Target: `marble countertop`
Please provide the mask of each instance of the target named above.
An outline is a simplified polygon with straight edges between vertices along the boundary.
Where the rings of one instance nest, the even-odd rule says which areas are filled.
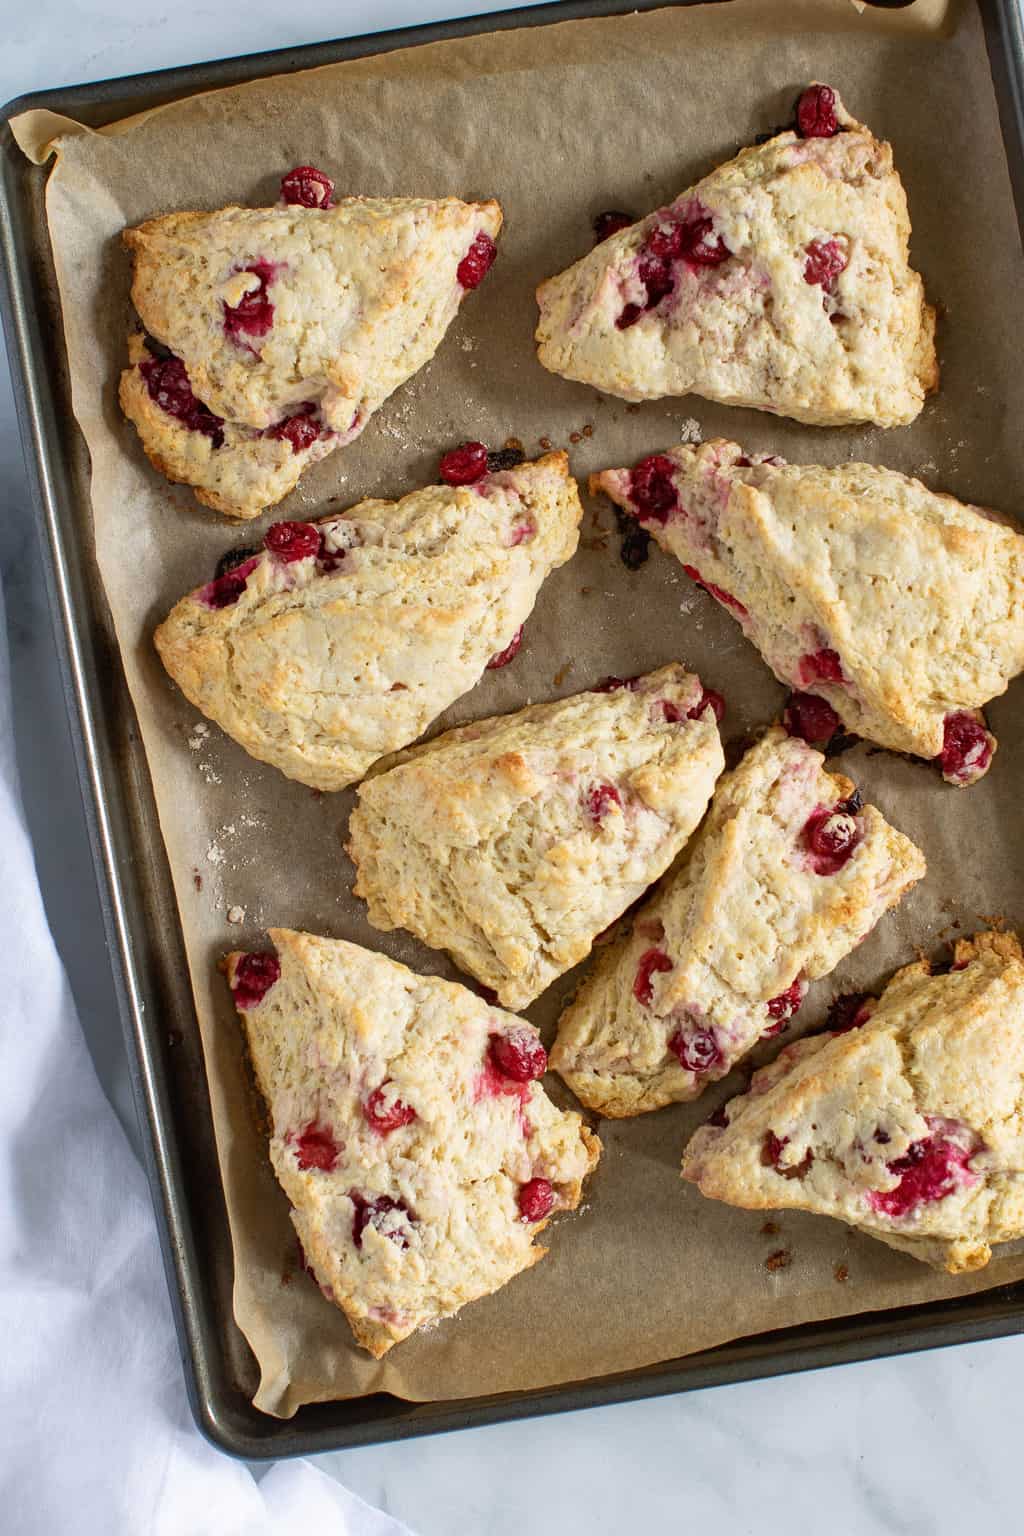
[[[326,1456],[320,1464],[356,1491],[407,1521],[422,1536],[546,1536],[579,1531],[598,1536],[711,1528],[760,1536],[826,1529],[848,1536],[935,1536],[969,1527],[1014,1528],[1019,1485],[1016,1455],[1024,1339],[1013,1339],[670,1398]],[[14,677],[18,752],[44,896],[101,1077],[130,1136],[137,1137],[36,546],[9,379],[0,368],[0,569],[6,594]],[[502,9],[483,0],[304,0],[299,6],[252,0],[242,9],[181,0],[172,7],[130,0],[42,0],[8,21],[0,73],[0,100],[33,90],[452,16]]]

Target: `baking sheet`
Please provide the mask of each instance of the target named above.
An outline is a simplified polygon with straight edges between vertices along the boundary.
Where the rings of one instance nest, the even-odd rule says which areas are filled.
[[[1020,421],[1021,390],[1007,318],[1021,301],[1020,251],[979,18],[968,6],[952,39],[938,41],[929,16],[857,17],[842,0],[736,0],[729,6],[667,11],[452,42],[233,89],[146,115],[125,132],[67,135],[47,195],[78,416],[92,453],[96,546],[149,759],[192,969],[236,1259],[235,1314],[262,1367],[257,1406],[287,1415],[303,1402],[385,1389],[411,1399],[458,1397],[533,1387],[641,1366],[774,1327],[964,1293],[1024,1276],[1024,1260],[1003,1257],[980,1276],[949,1281],[831,1223],[785,1214],[771,1222],[707,1202],[677,1179],[679,1152],[688,1132],[723,1096],[601,1129],[606,1151],[583,1212],[554,1228],[549,1259],[505,1290],[373,1364],[353,1347],[347,1326],[298,1269],[290,1225],[255,1126],[237,1024],[214,962],[272,922],[357,939],[429,972],[455,974],[441,957],[402,935],[382,936],[366,926],[339,841],[353,796],[318,797],[249,759],[186,706],[152,655],[150,631],[178,595],[207,577],[225,546],[252,541],[153,476],[115,402],[129,312],[120,228],[172,207],[273,200],[281,171],[311,159],[337,178],[339,191],[499,196],[508,219],[499,263],[462,312],[434,361],[393,399],[358,442],[318,467],[275,516],[309,516],[369,494],[396,495],[434,477],[438,452],[465,437],[568,445],[576,474],[627,461],[700,431],[799,459],[866,458],[919,474],[956,494],[1012,510],[1012,428]],[[605,206],[646,212],[761,131],[783,121],[807,78],[832,79],[856,114],[894,141],[915,224],[914,253],[932,298],[943,306],[943,392],[908,431],[818,431],[695,400],[630,407],[546,375],[533,358],[534,284],[588,248],[590,216]],[[516,663],[488,677],[437,726],[577,690],[606,673],[629,673],[681,657],[730,698],[725,733],[735,736],[773,714],[783,693],[724,614],[658,552],[635,574],[620,565],[610,507],[589,501],[582,550],[545,585]],[[1023,746],[1013,690],[989,712],[1003,747],[983,784],[957,795],[927,770],[860,747],[841,766],[929,854],[930,878],[804,1006],[801,1026],[818,1022],[833,991],[881,982],[892,967],[982,914],[1022,917],[1015,754]],[[567,976],[529,1014],[550,1027],[574,981]],[[14,127],[37,153],[54,125],[38,113]]]

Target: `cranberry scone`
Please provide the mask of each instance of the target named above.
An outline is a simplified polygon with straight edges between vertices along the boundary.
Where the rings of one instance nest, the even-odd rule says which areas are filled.
[[[718,784],[708,817],[680,867],[635,917],[625,935],[608,947],[560,1020],[551,1062],[583,1104],[609,1117],[626,1117],[697,1097],[709,1083],[723,1077],[759,1040],[779,1032],[800,1006],[809,982],[830,972],[926,872],[921,850],[863,801],[848,778],[824,772],[822,755],[774,726]]]
[[[121,378],[120,399],[152,462],[164,475],[191,484],[201,502],[238,518],[253,517],[287,493],[309,463],[353,439],[384,400],[433,356],[465,293],[480,284],[494,257],[502,217],[499,204],[440,199],[346,197],[334,202],[330,180],[308,167],[284,179],[278,206],[168,214],[123,233],[134,262],[132,298],[147,335],[130,339],[130,365]]]
[[[257,758],[315,789],[338,790],[358,779],[376,759],[411,743],[437,715],[476,684],[487,667],[509,660],[543,580],[575,552],[582,505],[564,453],[552,453],[535,462],[485,475],[472,486],[437,485],[416,491],[395,502],[373,499],[315,522],[277,522],[265,535],[262,548],[234,552],[235,564],[181,600],[155,632],[155,644],[166,669],[191,702]]]
[[[792,1208],[829,1215],[951,1274],[986,1266],[993,1245],[1024,1236],[1024,1133],[1020,1116],[1024,1089],[1024,966],[1018,941],[1009,934],[983,933],[956,943],[953,970],[934,975],[925,961],[898,970],[880,997],[863,1005],[846,1028],[798,1041],[752,1079],[749,1090],[695,1134],[684,1152],[683,1175],[707,1196],[750,1210]]]
[[[348,851],[357,868],[354,892],[368,902],[370,922],[383,931],[402,926],[431,946],[447,950],[459,966],[490,988],[507,1008],[522,1008],[588,953],[595,938],[668,867],[699,823],[724,762],[716,721],[722,701],[679,664],[628,681],[611,679],[594,691],[461,727],[403,755],[398,765],[364,782],[350,822]]]
[[[610,469],[591,477],[591,491],[602,491],[633,516],[737,621],[777,676],[800,694],[789,716],[796,730],[824,740],[829,720],[882,746],[937,760],[947,781],[962,787],[986,772],[996,745],[979,710],[1024,669],[1024,536],[1009,525],[899,473],[867,464],[791,465],[774,456],[746,455],[737,443],[715,439],[696,447],[684,445],[645,459],[632,469]],[[802,713],[822,718],[802,724]]]
[[[533,1242],[553,1212],[577,1207],[584,1180],[597,1164],[601,1146],[577,1114],[556,1108],[539,1082],[547,1062],[536,1030],[454,983],[418,975],[390,959],[348,942],[271,929],[276,952],[234,953],[227,958],[227,977],[244,1026],[255,1075],[271,1116],[270,1156],[307,1261],[325,1295],[344,1311],[358,1343],[378,1358],[417,1329],[452,1315],[467,1303],[496,1291],[547,1252]]]
[[[797,127],[750,148],[647,217],[604,238],[590,254],[539,287],[538,356],[546,369],[633,401],[696,393],[717,402],[758,408],[821,426],[873,421],[884,428],[912,422],[938,383],[933,310],[925,301],[922,279],[909,266],[907,202],[889,147],[852,118],[829,86],[813,85],[800,100]]]

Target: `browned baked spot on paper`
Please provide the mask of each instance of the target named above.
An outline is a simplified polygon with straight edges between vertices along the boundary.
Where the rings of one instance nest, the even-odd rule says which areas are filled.
[[[195,890],[199,893],[202,889],[203,885],[202,877],[198,870],[193,869],[193,882]]]
[[[589,438],[593,436],[594,428],[592,424],[585,424],[582,429],[582,436],[585,438]]]
[[[766,1220],[760,1228],[761,1235],[770,1236],[777,1235],[780,1230],[779,1224],[772,1220]]]
[[[503,446],[507,450],[515,452],[523,452],[523,443],[519,438],[510,436],[506,438],[505,442]]]
[[[539,445],[542,450],[547,451],[552,448],[552,440],[548,437],[544,436],[539,438]]]
[[[788,1268],[792,1262],[792,1255],[789,1250],[781,1249],[774,1252],[764,1261],[766,1270],[772,1273]]]
[[[578,431],[573,430],[569,435],[569,439],[570,443],[576,445],[582,440],[582,434]]]
[[[1004,932],[1009,927],[1013,926],[1009,918],[1002,914],[988,914],[978,912],[979,919],[996,932]]]
[[[844,1263],[836,1263],[834,1270],[834,1277],[837,1282],[842,1283],[846,1283],[849,1278],[849,1271],[848,1266]]]
[[[570,660],[555,674],[552,685],[557,687],[561,685],[572,670],[574,666],[574,661]]]

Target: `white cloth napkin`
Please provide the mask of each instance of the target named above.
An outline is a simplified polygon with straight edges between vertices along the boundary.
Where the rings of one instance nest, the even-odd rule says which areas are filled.
[[[278,1463],[257,1483],[245,1466],[219,1453],[198,1434],[190,1419],[145,1177],[98,1083],[46,920],[21,805],[13,742],[6,633],[0,592],[0,1180],[0,1529],[22,1536],[122,1536],[258,1536],[280,1530],[332,1536],[410,1536],[407,1527],[367,1505],[308,1462]]]

